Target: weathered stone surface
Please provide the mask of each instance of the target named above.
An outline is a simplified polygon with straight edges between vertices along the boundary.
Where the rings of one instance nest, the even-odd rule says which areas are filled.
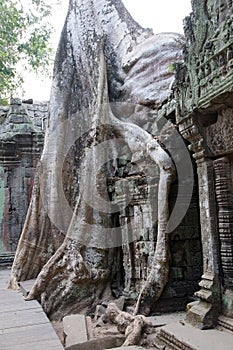
[[[232,347],[232,335],[227,332],[222,332],[218,330],[210,330],[202,331],[186,324],[177,323],[173,323],[162,328],[157,337],[161,341],[172,349],[197,350],[209,349],[218,350],[220,346],[223,350],[227,349],[230,350]]]
[[[185,103],[182,108],[182,112],[186,115],[197,108],[206,109],[211,111],[211,104],[217,110],[222,108],[232,99],[228,97],[226,101],[222,96],[232,91],[232,76],[233,72],[232,65],[232,46],[233,42],[232,21],[232,1],[217,1],[211,0],[203,2],[203,1],[196,0],[192,2],[193,8],[193,12],[190,17],[186,17],[184,26],[186,38],[186,46],[184,54],[185,61],[185,65],[179,67],[178,74],[178,84],[182,82],[180,91],[182,95],[182,99]]]
[[[88,340],[86,323],[86,319],[84,315],[79,315],[75,314],[77,315],[73,315],[65,316],[63,319],[63,326],[65,337],[65,344],[66,348],[68,348],[74,345],[86,342]]]
[[[222,316],[220,316],[218,320],[218,324],[220,327],[220,329],[228,330],[228,331],[232,332],[233,335],[233,318]]]
[[[43,145],[43,137],[48,111],[48,104],[25,104],[19,99],[13,99],[11,106],[0,106],[0,113],[1,117],[0,126],[0,195],[0,254],[4,252],[15,252],[18,243],[25,219],[30,200],[36,167],[37,162],[40,156]],[[43,114],[40,118],[39,124],[34,112],[38,109],[43,109]],[[43,127],[41,120],[45,120]],[[30,109],[30,114],[27,110]]]
[[[34,104],[32,99],[31,102],[33,103],[28,103],[28,99],[24,101],[20,101],[20,103],[18,106],[17,111],[21,114],[18,114],[18,116],[22,116],[22,109],[18,107],[23,105],[23,112],[24,114],[26,110],[27,115],[29,116],[31,121],[34,126],[35,127],[39,127],[44,132],[47,124],[48,114],[48,102],[39,102],[35,101]],[[0,126],[6,118],[9,111],[11,107],[9,106],[0,106]],[[39,114],[39,117],[36,116]]]
[[[228,288],[230,289],[226,289],[222,295],[222,310],[224,315],[233,319],[233,293],[232,288]],[[230,263],[230,267],[231,269],[231,265]]]
[[[69,346],[71,347],[66,347],[66,350],[100,350],[114,348],[118,348],[123,344],[125,337],[122,335],[119,335],[115,336],[107,336],[100,338],[93,339],[86,342],[75,345]]]
[[[233,94],[232,79],[233,70],[232,61],[232,45],[233,41],[232,22],[233,2],[224,0],[218,1],[210,0],[206,1],[192,0],[193,13],[185,21],[186,46],[184,53],[185,63],[177,66],[176,95],[179,105],[177,119],[180,132],[190,143],[190,149],[194,154],[197,165],[197,170],[199,189],[199,197],[200,219],[203,255],[203,275],[200,284],[201,290],[195,294],[200,300],[198,304],[191,307],[188,313],[188,320],[202,328],[212,327],[217,324],[218,316],[221,311],[226,315],[232,315],[232,302],[231,298],[232,282],[232,249],[233,244],[232,227],[232,200],[231,196],[232,178],[232,98]],[[224,276],[220,276],[225,269]],[[220,304],[224,306],[222,310]]]
[[[141,350],[145,349],[145,348],[138,346],[123,346],[125,347],[111,348],[110,350],[116,349],[123,350]]]
[[[225,109],[219,113],[217,122],[213,124],[206,128],[206,136],[207,140],[206,141],[209,149],[214,156],[222,155],[226,153],[233,153],[233,142],[232,138],[233,130],[233,109]]]
[[[221,242],[220,252],[221,256],[222,267],[224,278],[224,285],[228,288],[233,289],[233,204],[232,187],[233,183],[232,180],[231,163],[229,157],[223,157],[214,161],[215,178],[216,198],[217,198],[218,210],[219,235]]]

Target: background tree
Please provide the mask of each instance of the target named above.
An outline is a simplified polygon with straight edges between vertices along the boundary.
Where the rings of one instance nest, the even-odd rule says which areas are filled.
[[[47,71],[44,69],[50,65],[52,50],[50,46],[50,40],[52,29],[49,19],[52,11],[53,2],[40,0],[0,0],[0,11],[1,15],[0,28],[0,99],[6,98],[10,97],[17,88],[22,85],[23,80],[22,71],[26,69],[31,69],[39,73]]]

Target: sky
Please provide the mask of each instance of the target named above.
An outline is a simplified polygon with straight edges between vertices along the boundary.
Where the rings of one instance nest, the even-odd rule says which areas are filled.
[[[124,4],[135,20],[144,27],[153,29],[154,33],[165,32],[174,32],[183,33],[183,20],[191,11],[191,0],[123,0]],[[24,87],[24,98],[33,98],[34,100],[41,101],[49,100],[51,84],[51,79],[47,78],[40,79],[32,73],[25,73],[24,76],[25,82]],[[61,4],[56,7],[53,14],[52,23],[54,27],[54,32],[52,40],[55,52],[56,49],[67,11],[69,0],[61,0]]]

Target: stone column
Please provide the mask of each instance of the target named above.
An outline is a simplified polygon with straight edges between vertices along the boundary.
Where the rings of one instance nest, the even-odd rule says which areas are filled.
[[[214,178],[214,168],[213,161],[208,155],[203,139],[201,129],[194,124],[190,119],[188,125],[181,125],[181,134],[191,143],[190,150],[195,153],[193,156],[197,164],[197,169],[199,193],[199,198],[200,220],[203,257],[203,273],[201,282],[199,284],[201,289],[194,295],[199,298],[198,303],[195,303],[188,306],[187,320],[192,324],[202,329],[212,328],[216,325],[221,308],[220,277],[220,272],[219,263],[220,259],[219,254],[218,231]]]
[[[231,317],[233,316],[233,205],[232,184],[231,163],[229,157],[225,156],[214,161],[215,171],[215,179],[216,195],[218,206],[219,237],[220,239],[220,249],[223,278],[222,310],[224,315]]]

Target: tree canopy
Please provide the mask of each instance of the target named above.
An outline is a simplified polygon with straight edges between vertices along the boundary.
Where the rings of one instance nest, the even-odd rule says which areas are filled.
[[[10,97],[15,90],[22,84],[23,80],[21,72],[25,69],[31,69],[37,72],[45,71],[48,66],[51,56],[50,38],[52,30],[52,26],[49,22],[49,17],[51,14],[53,2],[46,0],[0,0],[0,11],[1,15],[0,28],[0,99]]]

